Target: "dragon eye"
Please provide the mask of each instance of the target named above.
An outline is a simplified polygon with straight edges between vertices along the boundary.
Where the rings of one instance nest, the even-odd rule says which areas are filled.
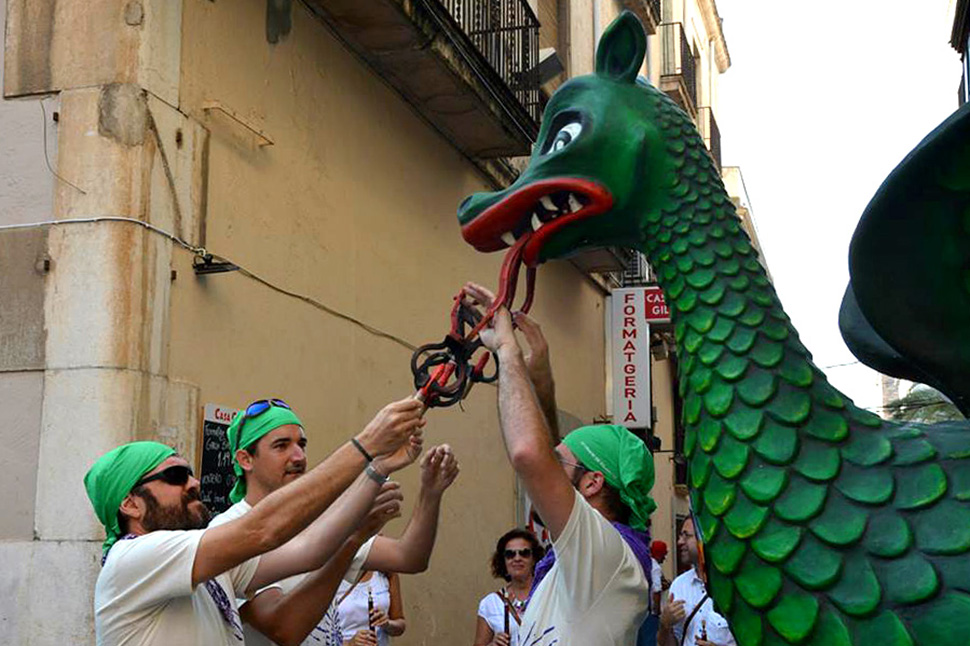
[[[582,125],[579,121],[576,121],[565,124],[560,128],[551,142],[548,152],[556,152],[564,148],[580,135],[582,129]]]

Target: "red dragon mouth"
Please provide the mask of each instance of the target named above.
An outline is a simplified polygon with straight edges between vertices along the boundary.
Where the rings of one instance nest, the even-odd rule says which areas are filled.
[[[539,253],[545,242],[557,231],[579,220],[602,214],[612,207],[613,197],[604,186],[590,180],[575,178],[552,178],[534,182],[514,192],[490,207],[462,227],[462,234],[465,240],[479,251],[488,252],[525,246],[522,260],[531,267],[538,263]]]

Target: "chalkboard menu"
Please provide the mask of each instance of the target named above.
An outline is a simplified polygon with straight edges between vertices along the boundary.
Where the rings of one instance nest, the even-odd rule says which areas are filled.
[[[238,410],[213,404],[206,404],[204,408],[203,423],[199,445],[199,477],[201,484],[201,499],[213,515],[223,512],[232,505],[229,495],[236,479],[233,469],[226,431]]]

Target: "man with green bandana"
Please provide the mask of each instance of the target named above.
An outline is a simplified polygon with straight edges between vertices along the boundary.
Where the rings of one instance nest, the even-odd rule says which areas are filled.
[[[343,643],[333,598],[342,579],[354,584],[362,570],[379,570],[384,572],[415,573],[424,571],[427,567],[435,540],[442,495],[458,475],[458,465],[449,445],[429,448],[421,463],[421,488],[409,523],[400,539],[355,532],[322,569],[312,573],[291,577],[260,590],[250,600],[240,600],[246,646],[270,646],[274,643],[312,646],[339,646]],[[302,475],[306,466],[306,438],[301,426],[281,416],[278,420],[249,419],[238,414],[227,431],[237,482],[229,496],[236,504],[212,520],[211,527],[245,516],[269,494]],[[401,454],[401,460],[408,463],[417,458],[421,447],[414,444],[411,451]],[[382,471],[399,470],[404,464],[382,465]],[[349,492],[339,499],[335,506],[345,502]]]
[[[205,530],[210,514],[199,499],[199,481],[194,477],[186,460],[164,445],[152,442],[137,442],[118,447],[101,457],[83,479],[95,513],[106,529],[102,569],[95,588],[95,626],[98,646],[150,646],[166,644],[237,645],[244,641],[235,599],[281,579],[322,566],[367,512],[387,477],[364,454],[382,459],[382,466],[405,463],[412,436],[420,437],[422,404],[411,398],[387,405],[352,441],[346,443],[300,480],[267,496],[244,518]],[[319,518],[345,489],[354,493],[322,522]],[[393,493],[386,502],[395,505]]]
[[[552,536],[554,550],[537,565],[531,598],[518,632],[520,646],[627,646],[634,644],[648,609],[651,566],[647,536],[643,533],[655,504],[649,495],[654,478],[652,457],[642,441],[620,425],[597,425],[576,429],[557,444],[545,411],[556,411],[555,402],[548,399],[554,391],[545,342],[536,323],[520,314],[515,321],[529,345],[529,355],[524,355],[516,337],[508,310],[500,308],[481,337],[485,345],[498,355],[499,375],[498,402],[500,425],[510,462],[524,485],[540,519]],[[465,288],[482,307],[489,308],[494,297],[488,290],[470,283]]]

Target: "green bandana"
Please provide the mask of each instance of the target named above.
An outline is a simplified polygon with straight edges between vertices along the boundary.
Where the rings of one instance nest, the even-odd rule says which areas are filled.
[[[229,449],[232,460],[236,481],[229,495],[231,502],[237,503],[246,497],[246,484],[243,470],[236,458],[236,452],[240,449],[247,449],[265,435],[281,426],[292,424],[302,427],[302,421],[289,409],[275,406],[271,407],[257,416],[243,419],[243,413],[237,414],[227,430]]]
[[[84,477],[84,484],[90,501],[98,518],[104,526],[107,536],[102,547],[105,554],[121,535],[121,529],[118,520],[118,512],[121,504],[134,486],[144,475],[154,469],[166,459],[176,453],[173,448],[156,442],[142,441],[122,445],[99,458]]]
[[[643,442],[627,429],[617,425],[593,425],[574,430],[563,439],[563,443],[573,452],[584,466],[592,470],[602,472],[607,483],[618,491],[621,499],[631,512],[629,525],[634,529],[644,531],[650,515],[657,506],[649,494],[654,482],[653,458]]]

